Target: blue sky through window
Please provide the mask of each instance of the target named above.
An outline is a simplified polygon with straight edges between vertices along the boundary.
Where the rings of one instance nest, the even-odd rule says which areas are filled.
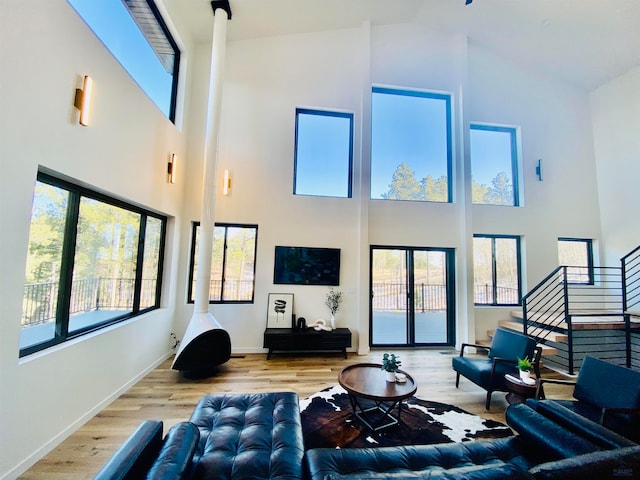
[[[298,109],[296,113],[296,161],[294,194],[341,197],[346,198],[350,196],[352,145],[353,115],[345,113]]]
[[[393,175],[399,165],[405,163],[412,169],[418,182],[430,175],[435,179],[448,176],[449,168],[449,104],[447,96],[429,93],[373,88],[372,99],[371,198],[379,199],[389,191]]]
[[[153,49],[121,0],[68,0],[73,7],[102,42],[131,76],[166,116],[170,118],[173,77],[173,72],[167,72]]]

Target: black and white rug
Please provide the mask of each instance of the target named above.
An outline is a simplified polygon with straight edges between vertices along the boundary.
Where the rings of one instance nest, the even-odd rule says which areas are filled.
[[[478,439],[506,437],[513,434],[509,427],[496,421],[484,419],[452,405],[428,401],[412,397],[404,403],[400,424],[375,433],[371,432],[355,417],[346,391],[337,384],[300,401],[300,406],[305,449],[325,447],[332,448],[350,448],[463,442]]]

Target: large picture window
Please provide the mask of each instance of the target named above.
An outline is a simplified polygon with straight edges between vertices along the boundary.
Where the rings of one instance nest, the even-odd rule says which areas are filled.
[[[371,199],[451,202],[452,141],[451,130],[451,99],[449,95],[418,91],[373,87],[372,96],[371,169]]]
[[[341,112],[304,109],[296,109],[295,152],[294,179],[294,194],[350,198],[352,193],[353,114]]]
[[[180,51],[160,13],[153,0],[67,0],[111,53],[158,107],[171,121],[175,121]]]
[[[470,151],[472,174],[472,203],[479,204],[519,206],[517,142],[516,128],[473,124],[470,128]]]
[[[474,304],[479,305],[509,306],[521,304],[520,261],[520,238],[513,236],[483,235],[474,235],[473,244],[474,268]]]
[[[23,356],[89,332],[159,307],[166,217],[151,212],[43,173],[39,173],[34,193],[24,291],[20,338],[20,355]]]
[[[209,303],[253,303],[254,298],[256,254],[258,225],[220,224],[215,224],[214,231],[211,270],[211,279],[209,291]],[[189,303],[193,303],[195,298],[195,281],[197,277],[197,255],[200,230],[198,221],[193,223],[188,299]]]

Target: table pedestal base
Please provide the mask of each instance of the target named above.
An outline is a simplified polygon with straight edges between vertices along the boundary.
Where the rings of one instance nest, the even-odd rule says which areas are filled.
[[[390,401],[386,402],[380,401],[371,401],[375,405],[364,408],[356,395],[349,394],[350,402],[353,410],[354,416],[358,418],[365,426],[374,432],[376,432],[399,424],[401,420],[402,401]],[[397,416],[394,416],[392,412],[397,405]]]

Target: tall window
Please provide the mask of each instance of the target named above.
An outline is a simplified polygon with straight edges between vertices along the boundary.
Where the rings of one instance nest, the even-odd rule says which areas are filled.
[[[214,231],[209,298],[210,303],[253,303],[255,283],[255,273],[258,225],[215,224]],[[188,300],[191,304],[195,298],[195,281],[197,277],[197,254],[200,231],[199,222],[193,222]]]
[[[303,109],[296,109],[295,152],[294,179],[294,194],[350,198],[352,193],[353,114],[340,112]]]
[[[43,173],[39,173],[34,194],[24,292],[20,339],[20,355],[23,356],[89,332],[159,307],[166,218],[153,213]]]
[[[447,202],[452,202],[451,184],[452,158],[451,113],[451,99],[449,95],[426,92],[374,87],[372,92],[371,185],[371,199]]]
[[[515,128],[472,124],[470,128],[470,151],[472,174],[472,203],[479,204],[519,206],[518,179],[517,138]]]
[[[484,235],[474,235],[473,244],[474,266],[474,301],[476,305],[519,305],[521,301],[520,262],[520,237],[510,236]]]
[[[592,240],[588,239],[564,238],[558,238],[558,255],[559,265],[563,266],[567,266],[567,281],[571,283],[593,284],[594,280]]]
[[[179,49],[168,29],[153,0],[67,0],[117,60],[160,109],[171,121],[175,121],[176,101],[180,55]]]

